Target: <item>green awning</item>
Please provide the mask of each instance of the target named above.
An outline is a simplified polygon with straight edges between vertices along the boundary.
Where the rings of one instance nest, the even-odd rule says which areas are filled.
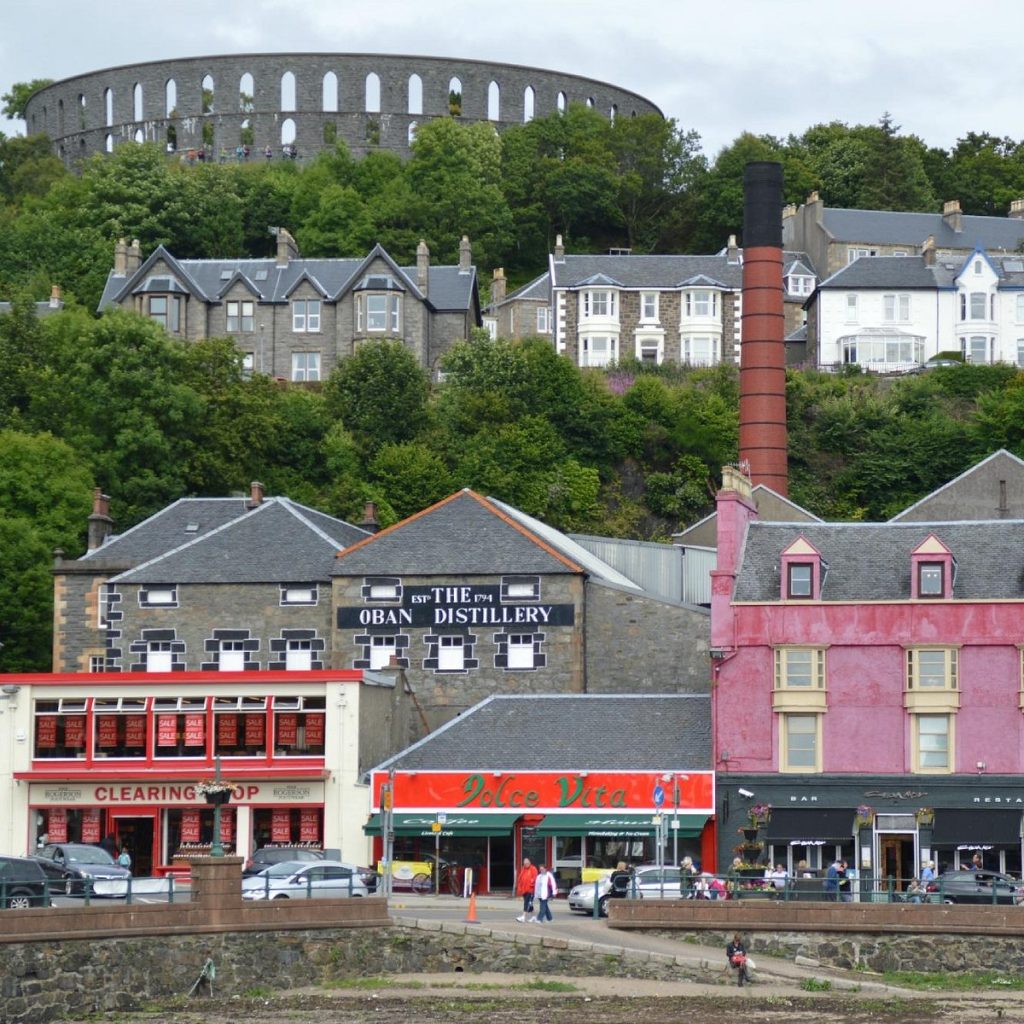
[[[645,815],[629,814],[618,815],[607,813],[583,814],[547,814],[537,829],[537,834],[544,836],[587,836],[613,838],[632,838],[653,835],[657,829],[653,812]],[[671,813],[663,815],[668,835],[676,835],[680,838],[698,838],[707,820],[707,814],[680,814],[675,817]],[[671,828],[673,820],[678,820],[679,827],[676,831]]]
[[[443,837],[466,836],[503,836],[510,835],[516,822],[521,815],[517,812],[509,814],[493,813],[448,813],[439,835]],[[417,836],[433,837],[435,833],[431,826],[437,820],[434,815],[420,813],[414,814],[396,812],[392,815],[395,835],[404,837]],[[381,835],[381,814],[374,814],[363,827],[364,833],[371,836]]]

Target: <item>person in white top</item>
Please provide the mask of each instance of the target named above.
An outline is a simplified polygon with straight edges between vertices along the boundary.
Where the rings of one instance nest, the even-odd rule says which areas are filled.
[[[528,920],[532,923],[542,923],[554,920],[548,902],[557,895],[557,886],[553,875],[543,863],[539,869],[534,889],[535,898],[539,904],[537,914]]]

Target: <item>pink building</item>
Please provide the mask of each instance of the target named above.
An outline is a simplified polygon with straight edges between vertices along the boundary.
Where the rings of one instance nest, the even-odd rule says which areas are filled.
[[[981,853],[985,868],[1021,872],[1021,815],[1024,808],[1024,673],[1024,520],[1008,518],[937,522],[896,520],[884,523],[759,522],[748,478],[726,467],[717,507],[718,567],[712,574],[713,731],[719,805],[719,868],[731,863],[738,828],[758,818],[759,859],[821,871],[839,857],[865,875],[889,877],[901,889],[929,859],[950,870]]]

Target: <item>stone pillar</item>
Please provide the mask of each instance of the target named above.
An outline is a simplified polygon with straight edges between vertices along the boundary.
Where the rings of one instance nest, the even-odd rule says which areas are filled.
[[[212,925],[219,924],[225,911],[235,911],[242,905],[241,890],[243,858],[234,856],[226,857],[196,857],[191,860],[192,902],[199,910],[205,922]]]

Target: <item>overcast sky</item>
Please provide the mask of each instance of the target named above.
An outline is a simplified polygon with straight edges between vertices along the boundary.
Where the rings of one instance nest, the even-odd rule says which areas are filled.
[[[783,136],[822,122],[875,123],[887,109],[904,132],[920,135],[928,144],[949,148],[969,130],[1024,138],[1018,0],[983,0],[974,7],[945,0],[728,0],[633,0],[624,3],[607,0],[459,0],[175,0],[166,4],[124,0],[8,0],[0,36],[0,93],[13,83],[42,77],[58,79],[119,64],[217,53],[315,51],[402,53],[473,58],[531,65],[603,79],[646,96],[684,128],[697,130],[709,159],[744,130]],[[0,132],[18,134],[24,126],[0,120]]]

